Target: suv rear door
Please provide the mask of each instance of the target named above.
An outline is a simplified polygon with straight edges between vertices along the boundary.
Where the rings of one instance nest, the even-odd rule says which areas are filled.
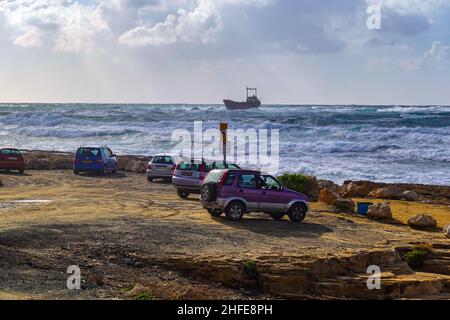
[[[151,169],[154,174],[158,174],[158,173],[162,174],[166,174],[174,171],[174,162],[172,157],[170,156],[156,156],[151,160],[150,165],[151,163]]]
[[[192,163],[185,163],[183,162],[176,166],[174,174],[174,178],[173,182],[178,186],[187,187],[193,188],[200,187],[201,181],[204,179],[201,179],[201,166],[204,167],[204,165]],[[203,178],[206,176],[206,172],[202,172]]]
[[[81,166],[86,167],[90,167],[96,165],[97,160],[101,159],[101,154],[102,152],[100,148],[90,148],[82,147],[77,150],[76,159],[78,161],[79,161]]]

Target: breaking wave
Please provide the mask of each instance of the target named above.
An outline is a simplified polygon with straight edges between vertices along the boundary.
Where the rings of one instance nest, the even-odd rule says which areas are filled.
[[[42,149],[72,151],[79,145],[91,145],[107,144],[119,154],[152,154],[171,150],[171,135],[174,129],[193,129],[195,121],[203,121],[203,129],[217,128],[219,122],[227,121],[234,129],[280,129],[280,171],[303,172],[339,182],[348,179],[366,179],[391,182],[402,182],[450,184],[450,106],[294,106],[272,105],[255,110],[232,112],[219,105],[111,105],[63,104],[54,105],[42,104],[2,104],[0,108],[0,146],[8,145],[26,149]]]

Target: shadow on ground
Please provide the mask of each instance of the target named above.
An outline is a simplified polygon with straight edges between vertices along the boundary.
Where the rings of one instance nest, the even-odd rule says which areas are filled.
[[[232,222],[223,217],[214,219],[217,221],[229,227],[267,236],[282,238],[287,238],[291,237],[296,238],[311,238],[320,237],[322,234],[334,232],[334,230],[326,226],[306,221],[302,223],[294,223],[288,220],[276,221],[269,218],[265,219],[264,217],[246,218],[238,222]]]

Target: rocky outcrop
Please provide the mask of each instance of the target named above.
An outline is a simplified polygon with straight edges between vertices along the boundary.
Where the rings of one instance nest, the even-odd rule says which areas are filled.
[[[342,187],[339,188],[339,193],[345,197],[360,197],[362,198],[369,197],[369,194],[383,188],[394,188],[400,191],[395,193],[397,199],[398,196],[398,200],[411,198],[412,192],[417,193],[417,198],[409,201],[428,200],[440,203],[450,203],[450,186],[440,186],[416,184],[409,184],[395,183],[397,184],[380,183],[368,181],[345,181]]]
[[[309,176],[308,175],[308,180],[306,188],[307,191],[305,193],[310,201],[317,202],[319,197],[320,189],[320,187],[316,178],[317,177]]]
[[[322,189],[320,192],[318,201],[323,202],[325,203],[333,206],[340,210],[347,212],[354,212],[355,210],[355,204],[351,199],[343,198],[336,192],[329,189]]]
[[[269,256],[262,257],[254,261],[258,269],[250,283],[243,267],[245,262],[238,259],[190,259],[186,257],[178,257],[165,262],[166,266],[183,272],[228,286],[238,288],[248,288],[249,283],[263,292],[290,299],[306,299],[316,297],[331,297],[361,299],[390,299],[416,297],[423,295],[438,294],[445,289],[446,277],[438,274],[416,273],[404,262],[395,250],[381,250],[347,254],[323,258],[316,258],[300,256],[280,256],[275,260]],[[368,275],[367,269],[371,265],[383,266],[383,278],[381,290],[370,290],[367,286]]]
[[[26,170],[64,170],[71,169],[73,164],[73,154],[69,153],[57,152],[28,151],[27,151],[23,153],[26,160]]]
[[[415,228],[421,228],[436,227],[437,223],[434,217],[428,215],[422,214],[409,218],[407,223],[410,227]]]
[[[449,224],[445,226],[443,230],[443,232],[445,237],[450,239],[450,224]]]
[[[373,191],[375,184],[366,182],[349,182],[345,184],[344,184],[342,188],[341,189],[341,193],[344,198],[348,198],[359,197],[359,198],[366,197],[369,193]]]
[[[318,183],[319,190],[326,189],[333,190],[331,191],[338,192],[340,187],[340,186],[332,181],[328,180],[317,180],[317,185]]]
[[[146,171],[147,166],[148,162],[137,160],[133,160],[135,161],[130,161],[129,163],[126,167],[126,171],[137,173],[145,173]]]
[[[414,191],[409,190],[405,191],[404,191],[401,196],[402,196],[402,199],[409,201],[417,201],[419,199],[419,195]]]
[[[150,161],[152,157],[132,156],[119,156],[118,159],[118,170],[121,171],[125,171],[139,173],[145,173],[148,162]]]
[[[380,188],[376,190],[371,192],[368,196],[373,198],[384,199],[394,200],[398,200],[402,199],[402,191],[400,188],[394,187],[383,187],[385,188]]]
[[[368,213],[368,217],[371,219],[375,220],[392,219],[392,212],[388,204],[386,203],[381,203],[379,204],[371,205],[369,208]]]
[[[24,154],[26,161],[26,170],[69,170],[73,168],[73,159],[74,155],[73,153],[57,152],[29,151],[25,151]],[[118,156],[118,171],[126,171],[138,173],[145,173],[147,164],[151,159],[151,157],[137,156],[128,155],[130,156]]]

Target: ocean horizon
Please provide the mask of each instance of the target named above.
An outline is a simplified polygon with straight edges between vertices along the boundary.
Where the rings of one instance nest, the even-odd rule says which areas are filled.
[[[171,152],[171,132],[176,129],[193,129],[194,121],[202,121],[204,129],[217,128],[219,122],[228,122],[232,129],[278,129],[280,133],[280,172],[298,172],[341,183],[346,180],[366,180],[399,183],[418,183],[442,185],[450,185],[450,106],[431,105],[423,106],[395,105],[287,105],[279,104],[263,105],[260,109],[234,112],[219,104],[157,104],[135,103],[119,104],[111,103],[4,103],[0,105],[0,145],[32,150],[73,151],[80,145],[108,145],[118,154],[152,155],[162,152]]]

